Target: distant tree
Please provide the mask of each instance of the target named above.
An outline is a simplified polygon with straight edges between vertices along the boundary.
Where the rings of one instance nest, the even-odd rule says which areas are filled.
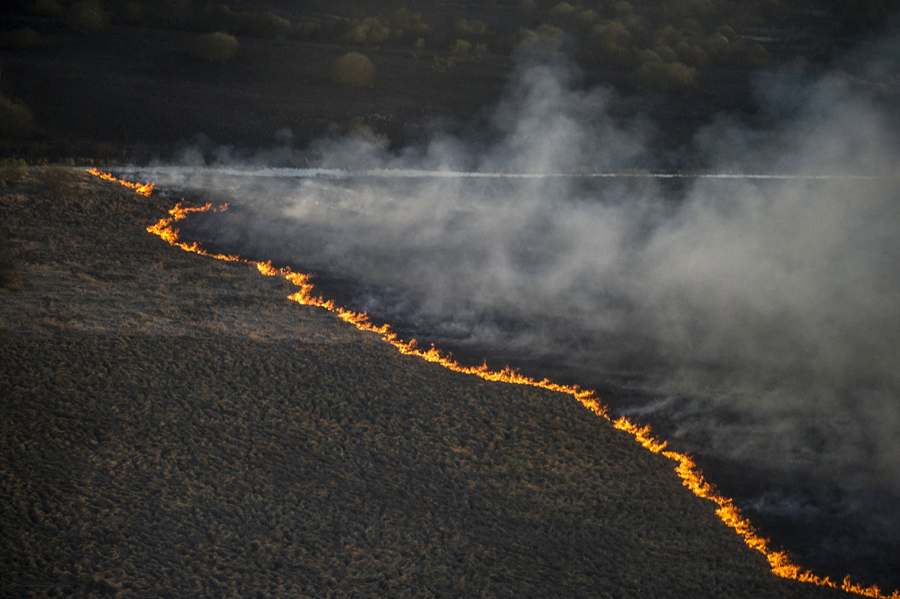
[[[344,43],[356,45],[367,45],[378,46],[387,42],[393,36],[400,37],[400,30],[392,30],[388,23],[376,17],[365,17],[351,20],[347,24],[344,33],[340,36],[340,40]]]
[[[374,87],[376,76],[376,70],[375,66],[369,58],[363,54],[358,52],[349,52],[340,57],[334,64],[332,70],[332,78],[335,82],[346,85],[357,87]]]
[[[235,37],[223,32],[213,32],[199,35],[195,38],[191,49],[191,53],[194,57],[211,62],[223,62],[228,61],[236,57],[239,51],[239,43]]]
[[[208,31],[218,31],[225,32],[230,31],[235,18],[235,14],[227,5],[221,4],[216,5],[209,5],[205,7],[201,14],[201,26]]]
[[[478,20],[473,20],[459,19],[454,22],[453,33],[457,38],[473,40],[483,40],[488,36],[489,32],[488,26],[485,22]]]
[[[450,54],[457,58],[467,58],[470,56],[472,49],[472,44],[467,40],[457,38],[450,48]]]

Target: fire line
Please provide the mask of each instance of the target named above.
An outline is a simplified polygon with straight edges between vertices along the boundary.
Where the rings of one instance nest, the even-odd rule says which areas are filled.
[[[171,245],[215,259],[254,264],[262,275],[283,277],[299,288],[287,298],[300,304],[324,308],[361,330],[375,333],[402,353],[436,363],[454,371],[474,375],[486,380],[531,386],[568,394],[593,413],[611,423],[614,428],[627,432],[642,446],[675,462],[674,470],[695,496],[715,502],[718,517],[744,539],[745,543],[765,556],[773,573],[777,576],[842,590],[846,592],[879,599],[900,599],[900,589],[885,595],[877,585],[865,586],[853,582],[848,574],[840,583],[818,575],[796,564],[785,551],[774,549],[770,540],[762,537],[731,499],[721,494],[703,475],[700,469],[688,454],[667,449],[667,442],[656,438],[649,425],[642,427],[624,417],[614,419],[594,391],[582,389],[576,385],[560,385],[547,379],[539,380],[522,375],[508,366],[498,371],[489,369],[486,364],[474,367],[462,365],[432,345],[427,349],[420,347],[415,339],[402,340],[387,323],[378,327],[364,312],[355,312],[315,294],[310,275],[294,272],[287,268],[274,268],[270,262],[259,262],[232,255],[218,254],[207,251],[199,243],[182,241],[175,223],[186,219],[191,213],[225,211],[228,204],[215,207],[210,203],[195,207],[186,207],[180,202],[169,210],[169,216],[146,229]],[[95,169],[87,169],[88,173],[130,188],[142,195],[151,196],[153,184],[131,183]]]

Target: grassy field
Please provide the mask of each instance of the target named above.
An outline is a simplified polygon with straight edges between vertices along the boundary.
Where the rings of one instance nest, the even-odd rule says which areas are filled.
[[[480,380],[400,355],[395,349],[320,310],[288,302],[289,284],[244,264],[220,262],[173,248],[143,230],[164,214],[170,201],[144,197],[81,173],[59,168],[18,168],[0,189],[0,221],[8,238],[6,260],[15,275],[0,294],[0,464],[1,596],[86,596],[381,597],[385,596],[812,597],[838,593],[774,577],[763,560],[717,519],[711,503],[695,498],[681,483],[668,460],[649,453],[563,394]]]

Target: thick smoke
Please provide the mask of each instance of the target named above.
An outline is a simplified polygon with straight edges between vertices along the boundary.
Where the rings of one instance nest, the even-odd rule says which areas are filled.
[[[615,406],[620,411],[665,418],[671,435],[694,451],[803,477],[838,489],[832,498],[844,511],[875,513],[881,532],[896,541],[900,530],[900,446],[900,209],[897,136],[884,113],[846,76],[804,81],[801,73],[784,71],[760,77],[757,90],[763,129],[724,115],[696,135],[690,161],[704,160],[709,173],[809,175],[795,178],[588,178],[573,176],[525,177],[538,174],[623,173],[652,156],[652,129],[640,119],[623,122],[608,116],[611,89],[581,89],[577,71],[561,59],[521,65],[491,121],[491,145],[437,133],[426,146],[393,151],[374,137],[328,138],[302,153],[323,168],[352,169],[340,178],[229,177],[216,170],[189,171],[168,183],[208,190],[235,202],[235,207],[194,232],[217,245],[352,282],[355,306],[384,319],[398,320],[436,341],[552,362],[611,385],[646,390],[645,400]],[[288,142],[279,150],[238,160],[233,153],[219,151],[218,166],[298,165]],[[755,506],[782,510],[789,500],[762,494]],[[509,177],[450,177],[450,172],[517,174]],[[444,176],[420,176],[412,170],[440,171]]]

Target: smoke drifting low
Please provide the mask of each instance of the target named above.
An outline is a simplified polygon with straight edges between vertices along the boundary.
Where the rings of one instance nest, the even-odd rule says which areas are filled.
[[[860,518],[865,534],[893,544],[900,539],[900,312],[900,147],[886,115],[845,78],[827,77],[798,84],[799,72],[782,72],[760,77],[757,88],[766,128],[751,128],[725,114],[696,135],[689,162],[708,164],[707,172],[801,175],[783,178],[682,178],[539,176],[591,172],[621,173],[652,158],[652,130],[642,120],[616,121],[606,113],[613,92],[604,88],[581,90],[576,70],[560,58],[522,63],[491,120],[493,143],[485,145],[438,133],[426,146],[393,151],[372,138],[329,138],[302,153],[324,168],[349,170],[332,177],[290,177],[289,170],[237,174],[214,169],[161,170],[153,178],[163,185],[207,190],[235,207],[195,226],[191,234],[220,248],[323,273],[352,283],[355,306],[383,319],[395,320],[436,342],[542,360],[585,374],[585,379],[645,391],[644,400],[617,403],[614,392],[608,399],[617,410],[667,421],[670,434],[694,452],[757,467],[831,488],[828,508]],[[239,160],[222,153],[216,167],[297,166],[297,154],[286,144],[280,149]],[[801,495],[757,489],[747,504],[764,511],[800,510]],[[185,164],[195,163],[200,153],[186,152]],[[462,172],[495,174],[491,177],[461,176]]]

